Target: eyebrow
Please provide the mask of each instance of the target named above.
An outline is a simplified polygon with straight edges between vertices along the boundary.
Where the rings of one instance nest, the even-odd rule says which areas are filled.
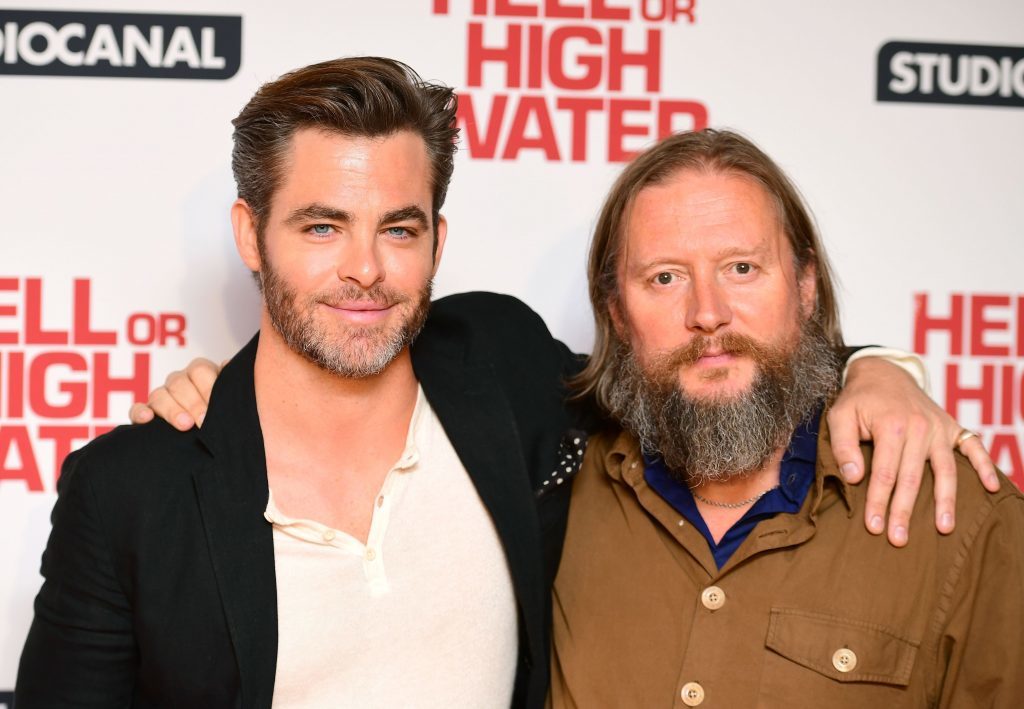
[[[289,214],[285,221],[285,224],[291,226],[312,220],[319,220],[349,223],[353,221],[353,216],[347,211],[334,208],[319,203],[315,203],[295,210]]]
[[[350,212],[318,203],[314,203],[292,211],[286,219],[285,224],[292,226],[313,220],[317,220],[350,223],[356,220]],[[426,229],[429,223],[427,216],[421,208],[415,205],[407,205],[407,206],[389,211],[382,215],[378,222],[378,227],[388,224],[405,221],[415,221],[421,228]]]
[[[378,227],[398,222],[409,221],[415,221],[422,229],[426,229],[429,223],[425,212],[419,207],[415,205],[410,205],[385,213],[378,221]]]
[[[762,242],[752,248],[740,247],[731,247],[722,249],[715,255],[720,259],[733,257],[756,256],[763,254],[767,249]]]
[[[741,247],[726,247],[714,253],[713,258],[717,260],[732,258],[755,257],[762,255],[766,250],[764,244],[759,244],[753,248]],[[642,273],[655,267],[659,267],[667,263],[671,263],[673,258],[660,256],[635,265],[631,272]]]

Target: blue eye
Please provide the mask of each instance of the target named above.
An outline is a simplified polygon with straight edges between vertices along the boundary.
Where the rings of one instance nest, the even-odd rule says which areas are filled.
[[[330,225],[324,224],[316,224],[311,229],[312,233],[319,236],[326,236],[331,232],[332,228]]]
[[[409,230],[404,227],[391,227],[387,229],[387,233],[391,236],[400,237],[404,237],[409,236]]]

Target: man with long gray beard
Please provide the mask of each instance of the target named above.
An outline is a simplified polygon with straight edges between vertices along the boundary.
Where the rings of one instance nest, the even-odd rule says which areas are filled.
[[[964,458],[958,457],[958,528],[946,537],[935,532],[924,514],[932,504],[928,469],[906,549],[896,550],[859,524],[867,503],[863,489],[845,483],[830,449],[827,410],[838,386],[839,319],[827,257],[800,196],[777,165],[749,141],[731,132],[709,130],[670,137],[631,162],[612,189],[597,225],[589,263],[590,294],[598,328],[594,354],[574,383],[579,396],[594,402],[619,424],[592,439],[574,486],[563,558],[555,584],[551,704],[556,707],[633,706],[787,707],[1018,706],[1024,690],[1024,496],[1004,479],[999,493],[987,495]]]

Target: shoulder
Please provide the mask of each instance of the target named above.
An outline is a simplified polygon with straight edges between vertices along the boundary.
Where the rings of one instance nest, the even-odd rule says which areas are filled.
[[[1008,477],[1000,472],[1000,489],[992,494],[982,486],[974,468],[964,456],[956,452],[957,468],[957,528],[963,527],[963,534],[972,534],[973,530],[978,530],[979,536],[985,528],[1006,527],[1012,530],[1019,552],[1024,552],[1024,494]]]
[[[509,295],[480,291],[450,295],[432,302],[427,328],[471,328],[481,333],[515,335],[528,330],[540,336],[551,337],[541,317],[521,300]]]
[[[444,297],[433,302],[427,322],[414,347],[422,354],[457,349],[465,359],[486,362],[493,365],[505,361],[531,361],[534,367],[542,369],[548,364],[559,371],[578,366],[579,358],[552,336],[542,318],[526,304],[512,296],[486,292],[470,292]]]
[[[991,542],[990,533],[993,529],[1007,528],[996,533],[996,537],[1007,534],[1015,538],[1012,542],[1024,551],[1024,494],[1004,475],[1000,474],[1001,486],[997,492],[991,493],[982,486],[977,473],[966,457],[954,451],[956,467],[956,526],[952,533],[944,535],[938,533],[934,524],[935,504],[935,474],[929,462],[925,465],[911,521],[911,539],[935,539],[937,550],[944,549],[951,553],[956,548],[968,554],[974,546]],[[869,479],[848,487],[856,518],[865,508]],[[864,443],[861,448],[868,466],[868,478],[871,474],[870,463],[874,449],[870,443]]]
[[[88,486],[98,493],[108,492],[115,494],[127,493],[134,489],[158,491],[190,479],[191,471],[203,453],[196,436],[197,429],[181,433],[160,418],[146,424],[121,426],[95,439],[82,448],[70,454],[62,467],[58,488],[61,493],[71,486]]]
[[[957,466],[957,530],[953,534],[972,536],[975,531],[989,524],[998,523],[999,518],[1016,519],[1020,522],[1024,522],[1024,495],[1008,477],[1000,473],[1000,489],[993,493],[986,490],[982,485],[975,470],[967,458],[955,451],[955,458]],[[934,473],[928,464],[922,487],[921,497],[928,497],[929,504],[933,504],[934,495],[930,492],[926,493],[925,489],[931,490],[934,480]],[[1019,541],[1024,545],[1024,538]]]
[[[1010,510],[1019,508],[1024,499],[1024,495],[1006,476],[1001,474],[1001,487],[996,493],[990,493],[982,485],[976,471],[966,457],[954,450],[954,460],[956,467],[956,527],[951,537],[966,533],[966,529],[1005,505]],[[926,534],[937,533],[934,526],[935,494],[935,474],[930,461],[926,461],[921,473],[921,480],[911,521],[912,525],[920,525]],[[854,512],[864,512],[875,454],[874,441],[862,441],[860,448],[866,467],[866,478],[857,485],[843,485]],[[831,448],[832,442],[826,414],[822,416],[818,437],[817,452],[819,469],[839,478],[838,467]]]

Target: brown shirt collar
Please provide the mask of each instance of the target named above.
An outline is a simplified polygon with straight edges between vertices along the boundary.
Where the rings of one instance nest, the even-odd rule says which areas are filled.
[[[836,490],[846,507],[849,517],[853,514],[850,486],[838,472],[838,465],[832,452],[828,427],[826,410],[822,415],[818,438],[815,481],[811,491],[813,497],[809,512],[812,519],[816,517],[824,496],[826,485]],[[626,484],[634,490],[644,479],[644,463],[638,442],[631,432],[621,430],[604,453],[604,470],[612,479]]]

